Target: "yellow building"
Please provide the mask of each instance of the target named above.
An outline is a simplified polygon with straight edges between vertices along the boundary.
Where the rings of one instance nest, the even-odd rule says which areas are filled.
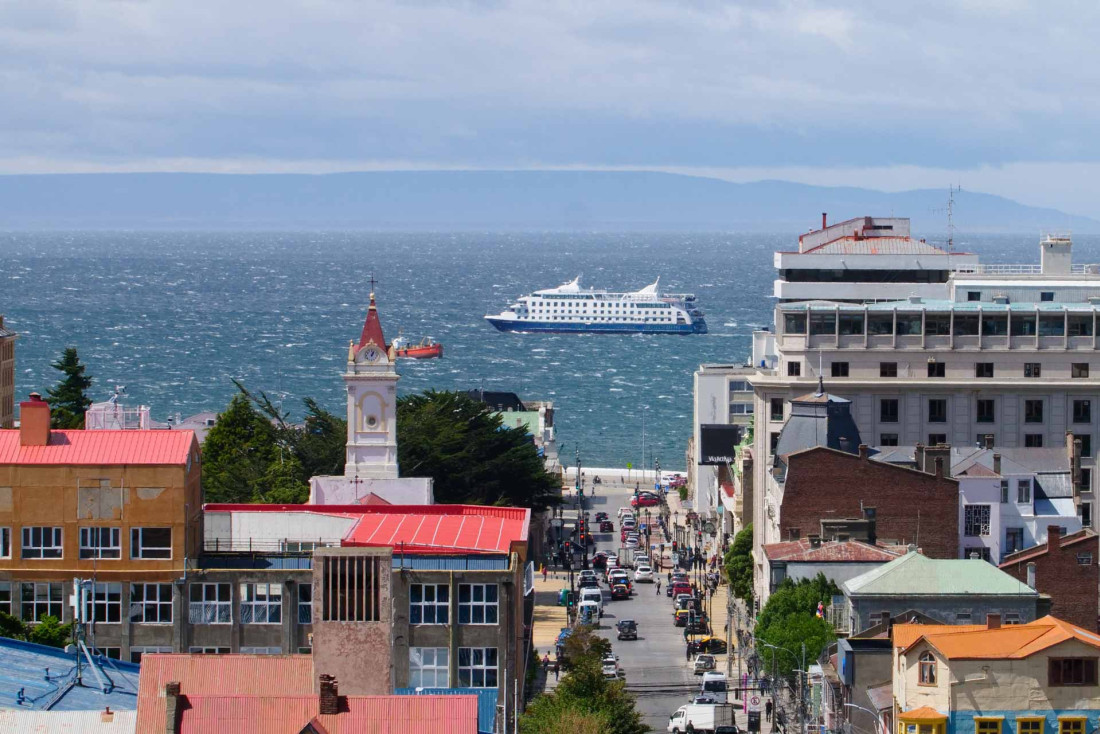
[[[50,407],[35,393],[20,405],[20,429],[0,431],[0,610],[34,623],[47,614],[67,620],[73,616],[68,600],[75,577],[89,582],[89,618],[105,624],[121,624],[127,619],[122,610],[146,601],[170,605],[174,597],[172,582],[184,575],[185,560],[196,555],[201,546],[201,480],[199,447],[192,431],[158,430],[50,430]],[[172,609],[161,610],[172,619]]]
[[[15,389],[14,385],[15,369],[15,345],[16,333],[4,327],[4,319],[0,314],[0,429],[12,428],[14,424],[14,399]]]
[[[1049,616],[1027,624],[1001,626],[999,614],[989,614],[987,625],[895,625],[893,632],[894,661],[893,674],[894,713],[898,734],[1086,734],[1100,727],[1100,683],[1096,674],[1100,651],[1100,636]]]

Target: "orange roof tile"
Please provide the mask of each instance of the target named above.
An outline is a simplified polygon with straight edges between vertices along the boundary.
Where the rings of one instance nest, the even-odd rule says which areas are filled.
[[[977,631],[987,629],[986,625],[953,625],[909,624],[895,624],[892,629],[892,637],[894,647],[906,649],[923,636],[935,634],[955,634],[963,632]]]
[[[23,446],[20,442],[20,430],[0,430],[0,465],[96,465],[185,465],[193,448],[197,449],[194,432],[189,430],[52,430],[47,446]]]
[[[946,720],[947,716],[928,706],[923,706],[916,709],[898,714],[899,719],[906,721],[941,721]]]
[[[1086,631],[1051,616],[1047,617],[1022,625],[1009,625],[994,629],[984,627],[957,632],[951,630],[950,626],[925,626],[926,631],[912,640],[904,649],[909,649],[923,638],[947,659],[1022,659],[1066,641],[1074,639],[1100,650],[1100,636]]]

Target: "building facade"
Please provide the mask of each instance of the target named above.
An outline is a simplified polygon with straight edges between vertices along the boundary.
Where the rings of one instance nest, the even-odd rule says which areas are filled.
[[[1060,618],[1085,630],[1100,631],[1100,546],[1100,539],[1092,529],[1085,529],[1063,536],[1060,527],[1053,525],[1048,528],[1045,541],[1041,544],[1009,554],[1003,560],[999,568],[1050,599],[1051,612]]]
[[[15,404],[15,349],[16,333],[5,326],[3,315],[0,315],[0,429],[13,429],[15,416],[14,410]]]

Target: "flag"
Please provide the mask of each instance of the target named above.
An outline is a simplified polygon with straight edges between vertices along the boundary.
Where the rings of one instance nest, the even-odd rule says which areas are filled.
[[[816,617],[823,618],[824,614],[824,610],[823,603],[819,601],[816,612]]]

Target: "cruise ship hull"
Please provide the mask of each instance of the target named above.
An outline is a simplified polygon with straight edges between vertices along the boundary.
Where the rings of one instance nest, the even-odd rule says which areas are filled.
[[[504,319],[486,315],[486,320],[498,330],[508,332],[575,333],[628,333],[679,334],[683,335],[708,333],[705,320],[699,318],[695,323],[687,324],[595,323],[575,322],[550,322],[544,321]]]

